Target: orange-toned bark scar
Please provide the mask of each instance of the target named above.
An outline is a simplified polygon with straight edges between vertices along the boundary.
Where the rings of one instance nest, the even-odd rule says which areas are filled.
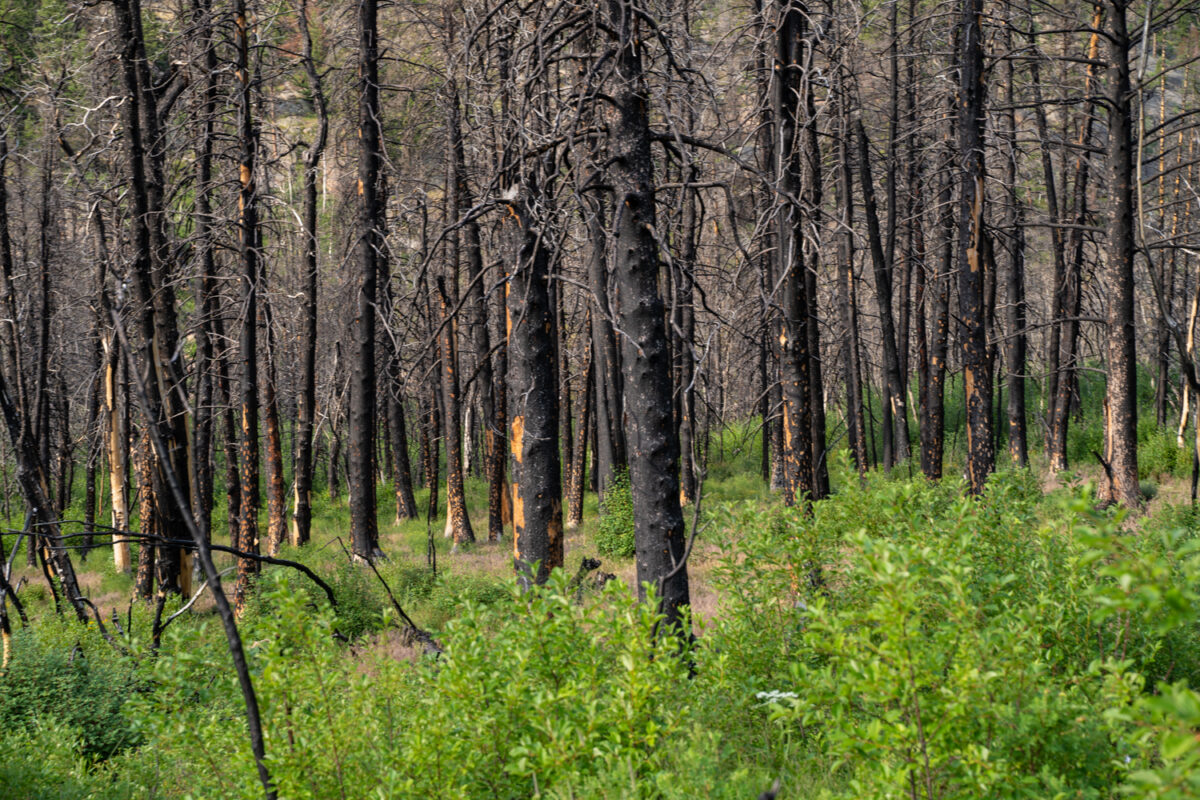
[[[515,481],[511,483],[512,499],[513,547],[514,556],[519,555],[519,539],[522,534],[525,525],[523,500],[519,483]]]
[[[522,462],[523,444],[524,419],[523,415],[516,415],[511,422],[511,434],[510,451],[514,459],[518,464]]]

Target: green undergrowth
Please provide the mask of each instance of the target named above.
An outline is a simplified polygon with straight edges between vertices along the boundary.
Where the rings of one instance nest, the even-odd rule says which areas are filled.
[[[1133,524],[1114,509],[1100,510],[1090,486],[1044,493],[1030,471],[1000,471],[977,500],[952,476],[935,485],[899,469],[860,481],[842,451],[830,460],[834,495],[805,514],[766,495],[757,476],[756,433],[746,428],[712,438],[701,521],[704,568],[716,605],[686,644],[663,630],[661,619],[618,581],[578,596],[561,571],[544,587],[522,595],[508,574],[507,542],[451,554],[438,520],[393,524],[391,503],[381,503],[382,579],[349,561],[342,547],[345,504],[320,500],[313,544],[281,554],[307,564],[335,589],[336,607],[300,572],[272,567],[262,573],[240,625],[263,716],[269,768],[281,797],[522,797],[739,798],[756,796],[779,781],[781,798],[1176,798],[1200,793],[1200,695],[1200,567],[1195,510],[1167,506]],[[208,609],[183,616],[168,629],[157,656],[149,651],[150,609],[138,604],[110,630],[124,654],[107,645],[95,627],[53,618],[46,598],[30,629],[17,628],[10,670],[0,680],[0,797],[247,798],[262,796],[246,735],[242,701],[219,623]],[[406,645],[383,581],[406,612],[435,635],[446,652],[436,659]],[[588,520],[575,545],[590,553],[600,544],[594,499],[589,499]],[[431,527],[439,569],[425,560]],[[484,497],[477,482],[469,495],[477,513]]]

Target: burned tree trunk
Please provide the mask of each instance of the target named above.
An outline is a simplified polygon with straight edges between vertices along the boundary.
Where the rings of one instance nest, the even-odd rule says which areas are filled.
[[[849,129],[843,93],[838,148],[837,199],[840,218],[838,281],[839,305],[842,314],[845,382],[846,388],[846,422],[849,447],[860,477],[865,477],[869,464],[866,443],[866,429],[863,406],[861,379],[862,374],[858,317],[856,277],[854,267],[854,208],[852,170],[848,143]]]
[[[485,282],[485,274],[479,225],[472,217],[464,221],[462,233],[466,267],[469,317],[468,326],[477,364],[475,384],[478,388],[484,427],[484,462],[488,488],[488,541],[498,541],[503,533],[502,500],[505,456],[497,437],[495,392]],[[456,91],[451,99],[450,130],[452,163],[452,186],[456,216],[465,217],[475,204],[467,181],[465,152],[459,117],[459,99]]]
[[[777,211],[777,268],[782,290],[782,332],[780,338],[780,370],[783,389],[783,456],[785,468],[785,501],[789,504],[806,504],[813,499],[812,385],[810,375],[809,303],[807,294],[805,229],[808,219],[804,173],[808,138],[802,128],[809,120],[799,120],[800,113],[808,114],[805,99],[808,49],[806,39],[807,9],[793,0],[779,0],[774,95],[777,164],[775,175],[783,204]]]
[[[1095,118],[1094,73],[1099,57],[1100,27],[1104,19],[1103,7],[1097,3],[1092,21],[1094,32],[1090,38],[1084,92],[1086,99],[1081,110],[1082,122],[1075,165],[1071,213],[1072,223],[1067,250],[1070,259],[1054,288],[1052,313],[1061,331],[1051,381],[1054,392],[1051,397],[1048,451],[1049,466],[1053,472],[1067,469],[1067,441],[1072,400],[1076,389],[1076,362],[1082,303],[1082,284],[1085,238],[1083,229],[1088,219],[1088,187],[1090,176],[1090,150]]]
[[[132,203],[132,242],[134,262],[130,271],[134,289],[143,355],[143,383],[148,387],[146,426],[155,426],[165,445],[164,456],[154,452],[154,507],[159,515],[156,526],[167,531],[180,530],[184,510],[165,500],[167,468],[184,477],[191,474],[183,376],[175,356],[178,339],[177,320],[169,268],[170,250],[166,241],[163,190],[163,141],[146,57],[139,0],[115,0],[118,37],[121,45],[121,72],[126,96],[122,109],[129,164],[129,192]],[[178,546],[164,544],[157,555],[158,575],[162,591],[181,592],[180,577],[186,582],[191,577]]]
[[[871,166],[869,144],[861,118],[855,122],[855,133],[858,145],[859,167],[868,237],[876,289],[876,304],[879,315],[882,341],[884,390],[882,415],[883,459],[884,469],[889,470],[898,463],[908,458],[907,419],[906,401],[902,387],[894,317],[892,306],[892,275],[885,255],[878,217]]]
[[[380,556],[376,504],[375,437],[376,430],[376,402],[375,343],[376,337],[377,253],[382,245],[377,224],[380,216],[378,190],[382,158],[381,139],[382,112],[380,106],[378,76],[377,0],[362,0],[359,5],[359,130],[357,270],[355,318],[352,324],[352,352],[349,419],[349,482],[352,550],[356,558],[370,561]]]
[[[135,579],[135,591],[139,599],[148,602],[154,598],[154,579],[156,563],[153,537],[163,535],[157,525],[158,517],[155,508],[153,454],[148,435],[142,432],[134,457],[137,481],[137,494],[139,514],[139,531],[145,538],[139,544],[137,569]]]
[[[986,239],[984,216],[985,192],[984,150],[985,102],[983,59],[982,0],[963,0],[961,21],[962,53],[960,68],[959,156],[962,166],[959,217],[959,312],[963,329],[963,358],[966,413],[968,484],[973,495],[981,493],[996,461],[992,433],[992,374],[988,359],[984,276]]]
[[[436,283],[441,306],[441,350],[443,410],[444,418],[443,426],[447,458],[447,504],[448,526],[456,548],[475,542],[475,536],[466,507],[462,447],[460,397],[455,321],[451,313],[452,303],[447,294],[444,280],[440,275]]]
[[[241,328],[239,339],[241,427],[240,446],[240,519],[236,548],[256,555],[259,551],[258,514],[259,508],[258,375],[257,334],[260,272],[258,242],[258,203],[255,170],[256,141],[252,113],[251,80],[249,70],[249,34],[245,0],[235,0],[235,40],[237,51],[237,75],[239,82],[238,135],[240,147],[239,177],[240,181],[238,239],[243,291]],[[239,615],[243,611],[251,583],[259,568],[259,562],[251,558],[239,558],[235,591],[235,607]]]
[[[1129,57],[1130,38],[1126,20],[1127,0],[1110,0],[1108,32],[1109,49],[1107,90],[1108,126],[1108,156],[1111,206],[1108,217],[1108,243],[1105,284],[1109,297],[1107,315],[1107,339],[1106,444],[1109,460],[1112,498],[1131,509],[1139,508],[1141,500],[1138,480],[1136,362],[1134,315],[1134,222],[1131,96]]]
[[[622,412],[620,368],[619,356],[612,324],[612,308],[609,300],[608,239],[606,207],[605,199],[588,194],[586,210],[590,250],[588,264],[589,286],[596,305],[591,317],[591,333],[595,375],[596,409],[597,486],[599,495],[603,497],[617,470],[626,466]]]
[[[670,359],[664,321],[664,304],[658,288],[660,265],[655,232],[656,207],[648,109],[649,101],[642,64],[640,29],[632,0],[606,0],[607,21],[616,47],[613,99],[616,116],[611,128],[610,148],[613,157],[610,169],[616,213],[615,270],[619,297],[617,319],[620,330],[624,399],[628,415],[630,480],[635,516],[636,565],[640,596],[644,597],[647,585],[656,586],[668,625],[681,624],[683,607],[689,604],[688,574],[684,561],[685,528],[679,501],[679,445],[672,418]]]
[[[320,74],[314,60],[312,39],[308,23],[307,0],[301,0],[298,18],[303,40],[303,62],[318,119],[318,130],[305,162],[303,190],[304,290],[302,305],[302,330],[300,390],[298,399],[295,449],[294,506],[291,540],[293,545],[305,545],[311,537],[312,510],[311,506],[314,467],[313,446],[316,398],[316,357],[319,272],[318,267],[319,242],[318,237],[318,173],[328,136],[328,116]]]
[[[579,417],[575,432],[574,453],[568,483],[568,494],[567,528],[575,528],[582,522],[584,493],[586,481],[587,459],[589,431],[592,426],[591,419],[593,412],[593,398],[595,393],[594,352],[590,347],[583,377],[583,395]]]
[[[531,216],[537,189],[532,178],[509,203],[505,223],[509,227],[510,257],[507,303],[509,324],[508,347],[508,390],[512,479],[511,484],[514,562],[521,584],[544,583],[553,569],[564,566],[561,476],[558,435],[559,411],[554,369],[554,341],[549,289],[550,254],[541,221]]]
[[[1005,184],[1008,194],[1005,221],[1008,232],[1007,247],[1005,322],[1007,330],[1004,359],[1006,368],[1008,449],[1011,461],[1022,468],[1028,465],[1025,393],[1026,352],[1027,348],[1025,290],[1025,255],[1024,214],[1017,188],[1018,155],[1013,58],[1004,59],[1005,100],[1007,107],[1004,113],[1005,132],[1010,138],[1005,156]],[[1004,29],[1007,48],[1012,49],[1012,3],[1006,1],[1005,10],[1008,17]]]
[[[273,319],[269,296],[264,292],[259,305],[261,322],[265,340],[265,361],[261,384],[261,393],[266,451],[265,463],[268,516],[267,539],[267,553],[275,556],[287,538],[286,509],[286,490],[285,486],[281,428],[276,384],[275,349],[273,330]],[[260,262],[259,278],[261,287],[266,288],[266,269]]]

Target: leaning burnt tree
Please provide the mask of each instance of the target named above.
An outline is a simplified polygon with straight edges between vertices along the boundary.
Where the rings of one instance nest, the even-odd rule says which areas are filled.
[[[131,202],[131,242],[134,259],[129,271],[136,304],[137,328],[143,353],[140,368],[148,392],[146,426],[153,426],[165,446],[162,452],[147,453],[152,460],[150,496],[154,498],[150,512],[157,531],[182,531],[182,509],[168,499],[166,468],[178,475],[190,476],[191,455],[187,430],[186,397],[181,366],[177,358],[178,332],[174,293],[171,280],[171,248],[166,240],[164,192],[164,138],[160,132],[161,121],[144,45],[140,3],[136,0],[115,0],[117,35],[121,47],[120,74],[126,96],[121,110],[128,158],[128,191]],[[189,587],[179,582],[190,580],[190,569],[181,569],[183,558],[178,545],[158,546],[155,560],[160,592],[186,592]]]
[[[639,596],[644,598],[647,586],[657,587],[662,610],[669,625],[682,624],[683,607],[689,604],[688,575],[685,560],[685,527],[679,499],[679,443],[672,416],[670,357],[665,327],[663,299],[659,291],[660,263],[657,243],[654,170],[648,114],[649,99],[641,53],[648,38],[636,0],[607,0],[604,7],[606,27],[615,49],[611,94],[615,117],[609,127],[610,177],[615,215],[615,276],[618,296],[616,317],[620,338],[624,402],[627,418],[629,473],[635,520],[635,554]]]

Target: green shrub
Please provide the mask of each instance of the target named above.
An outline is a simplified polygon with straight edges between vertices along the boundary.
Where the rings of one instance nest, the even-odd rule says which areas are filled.
[[[618,470],[600,503],[600,514],[596,537],[597,548],[601,554],[619,557],[631,557],[635,552],[635,526],[632,499],[629,478],[627,470]]]
[[[442,573],[432,591],[429,600],[434,607],[447,613],[456,610],[471,606],[490,606],[509,599],[510,591],[506,582],[492,576],[449,573]]]
[[[35,722],[0,734],[0,797],[4,800],[42,800],[49,797],[58,800],[123,800],[134,796],[134,787],[126,780],[113,774],[115,770],[101,768],[79,754],[86,748],[78,728],[65,725],[54,717],[48,716]]]
[[[345,636],[355,638],[369,631],[378,630],[381,626],[385,599],[375,577],[366,566],[341,561],[333,574],[323,576],[330,585],[337,599],[337,629]]]
[[[1173,665],[1178,678],[1199,639],[1188,629],[1172,640],[1160,635],[1161,621],[1105,614],[1105,591],[1121,591],[1121,580],[1099,568],[1113,552],[1118,537],[1119,520],[1093,511],[1086,492],[1063,500],[1045,500],[1028,470],[994,474],[982,499],[964,499],[959,481],[848,482],[839,494],[814,506],[812,512],[751,504],[730,508],[722,526],[727,556],[714,575],[725,607],[697,653],[696,714],[706,727],[720,731],[732,754],[723,756],[729,770],[754,761],[791,780],[805,780],[795,765],[816,765],[827,777],[813,797],[909,797],[916,786],[920,797],[1109,797],[1133,770],[1153,763],[1126,711],[1136,706],[1148,676]],[[1173,581],[1188,584],[1182,571]]]
[[[1185,477],[1191,474],[1192,452],[1190,447],[1179,448],[1174,431],[1155,426],[1143,436],[1138,448],[1138,456],[1139,476],[1143,479],[1165,476]],[[1153,423],[1152,417],[1148,422]]]
[[[285,575],[261,588],[276,614],[257,620],[259,641],[249,651],[270,751],[270,767],[281,798],[591,796],[590,789],[610,786],[619,797],[633,784],[648,787],[664,781],[687,708],[687,661],[676,638],[654,636],[661,617],[614,580],[595,603],[575,605],[562,570],[556,570],[547,585],[522,594],[512,579],[505,585],[510,599],[484,608],[469,602],[440,638],[447,652],[438,660],[402,661],[383,651],[348,650],[331,637],[335,620],[325,607],[316,611]],[[155,669],[161,689],[139,707],[139,716],[155,725],[155,753],[162,768],[161,795],[235,799],[262,794],[242,726],[240,700],[233,679],[201,680],[197,671],[208,658],[193,651],[194,631],[179,632]]]
[[[32,631],[26,630],[14,634],[14,657],[7,672],[0,678],[0,732],[18,730],[31,731],[47,719],[56,719],[76,732],[82,756],[95,760],[107,758],[136,743],[137,736],[121,713],[123,704],[134,683],[131,671],[114,663],[108,652],[100,651],[95,657],[72,644],[59,648],[43,643]]]

